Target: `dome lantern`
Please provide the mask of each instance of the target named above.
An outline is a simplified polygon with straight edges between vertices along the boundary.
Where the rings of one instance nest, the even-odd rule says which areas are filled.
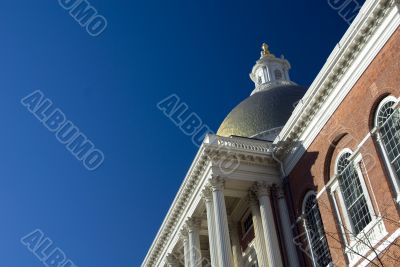
[[[283,55],[279,58],[275,57],[269,50],[269,46],[265,43],[263,43],[262,46],[261,56],[254,66],[250,75],[251,80],[255,83],[255,88],[252,93],[253,94],[267,89],[272,86],[279,85],[296,85],[290,79],[289,75],[289,71],[291,67],[289,62],[285,59]]]
[[[273,142],[291,115],[295,107],[304,95],[306,88],[298,85],[290,80],[288,72],[290,68],[289,62],[282,56],[278,58],[269,51],[268,45],[264,43],[262,46],[261,56],[254,66],[250,75],[255,84],[255,88],[250,96],[237,105],[227,116],[222,123],[217,131],[217,135],[226,137],[233,136],[237,136],[260,139]]]

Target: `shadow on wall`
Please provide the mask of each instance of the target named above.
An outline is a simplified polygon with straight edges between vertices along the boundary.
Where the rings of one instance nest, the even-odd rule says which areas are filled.
[[[318,187],[314,184],[315,173],[321,173],[323,176],[323,170],[318,170],[315,164],[320,153],[316,151],[308,152],[301,142],[297,142],[296,147],[303,155],[300,161],[302,165],[297,165],[289,176],[286,177],[284,182],[288,200],[288,207],[292,222],[295,222],[292,226],[294,237],[301,237],[304,231],[300,220],[302,213],[302,201],[307,192],[312,190],[318,192]],[[302,253],[307,248],[297,247],[299,260],[301,266],[310,266],[309,258],[306,253]]]

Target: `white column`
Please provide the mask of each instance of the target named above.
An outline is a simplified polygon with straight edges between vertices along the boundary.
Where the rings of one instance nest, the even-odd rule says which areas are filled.
[[[264,233],[265,243],[267,248],[267,252],[269,261],[269,266],[278,267],[283,266],[282,261],[276,229],[270,198],[271,194],[270,186],[269,186],[265,182],[261,183],[257,183],[255,188],[260,204],[260,210],[263,227]]]
[[[202,195],[205,203],[207,216],[208,234],[211,261],[212,267],[217,267],[219,266],[218,261],[218,254],[216,240],[216,230],[214,209],[213,204],[213,200],[212,191],[210,187],[207,187],[203,190]]]
[[[172,254],[168,254],[166,258],[166,263],[167,267],[179,267],[179,265],[178,261],[174,255]]]
[[[182,231],[181,229],[181,239],[183,244],[184,252],[184,266],[186,267],[190,267],[190,250],[188,234],[187,229],[183,229]]]
[[[229,234],[228,224],[224,194],[224,180],[220,177],[214,175],[210,182],[213,194],[214,211],[215,215],[216,231],[216,237],[218,250],[218,257],[219,267],[231,267],[233,263],[232,257],[231,244]]]
[[[236,267],[244,267],[243,262],[243,257],[240,242],[238,232],[238,226],[237,228],[238,222],[233,222],[232,220],[229,224],[230,236],[231,236],[232,244],[233,262],[233,266]]]
[[[277,190],[278,205],[281,222],[283,229],[284,241],[289,264],[292,267],[299,267],[298,254],[297,256],[296,248],[294,243],[293,238],[291,227],[291,224],[288,212],[288,210],[283,189],[282,187],[278,187]]]
[[[190,267],[201,267],[201,257],[200,242],[200,238],[199,234],[201,222],[200,219],[196,218],[189,218],[187,222],[187,226],[189,239],[190,255]]]
[[[264,233],[261,217],[260,211],[260,207],[257,199],[253,192],[249,192],[249,196],[248,196],[250,208],[251,209],[253,224],[255,235],[255,246],[258,262],[259,267],[267,267],[268,265],[268,258],[266,246],[265,242]]]

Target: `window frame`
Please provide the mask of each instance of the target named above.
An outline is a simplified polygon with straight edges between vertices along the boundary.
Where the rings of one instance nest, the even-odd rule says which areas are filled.
[[[372,201],[369,194],[369,190],[365,182],[364,174],[363,174],[359,164],[363,163],[361,154],[355,154],[350,148],[345,148],[337,155],[335,163],[335,175],[339,181],[338,165],[339,161],[344,154],[349,153],[351,154],[348,159],[350,164],[352,164],[357,173],[357,174],[368,209],[369,213],[371,217],[371,221],[356,235],[355,234],[356,238],[367,228],[370,223],[374,221],[376,214],[372,204]],[[345,203],[343,193],[339,183],[338,188],[338,195],[342,212],[345,218],[346,228],[353,233],[355,232],[355,227],[351,219]]]
[[[383,143],[378,120],[379,115],[384,105],[391,101],[394,102],[394,109],[399,109],[398,105],[400,100],[392,95],[389,95],[380,101],[378,106],[375,111],[374,118],[374,130],[377,143],[378,143],[380,155],[384,162],[385,169],[389,175],[391,183],[395,192],[395,199],[398,205],[400,205],[400,177],[398,177],[395,171],[390,159],[384,143]]]
[[[254,224],[252,216],[253,218],[253,216],[250,210],[250,209],[246,211],[240,222],[241,230],[243,234],[243,236],[245,236],[250,233],[253,228],[254,230]],[[250,227],[246,232],[245,228],[245,224],[246,220],[250,217],[251,218],[251,222],[252,222]]]
[[[312,263],[314,267],[319,267],[319,265],[315,257],[315,252],[314,254],[313,246],[311,240],[309,228],[307,227],[306,214],[306,204],[310,197],[314,196],[316,202],[317,206],[318,204],[317,195],[315,191],[311,190],[306,193],[306,194],[303,199],[302,208],[303,226],[305,230],[308,244],[311,252],[311,257]],[[324,236],[326,240],[328,251],[331,258],[331,262],[326,266],[332,266],[332,257],[330,251],[329,245],[327,241],[326,235],[324,227],[323,226]],[[323,222],[322,217],[320,213],[319,206],[318,206],[318,210],[321,221],[323,225]]]
[[[351,266],[361,259],[360,255],[364,255],[368,254],[370,250],[368,246],[364,246],[367,242],[374,246],[380,242],[387,234],[387,232],[382,219],[375,210],[371,198],[370,193],[365,180],[367,175],[366,170],[362,170],[360,166],[363,164],[363,159],[361,154],[359,151],[355,152],[348,148],[344,148],[337,156],[335,160],[335,170],[334,175],[329,183],[329,187],[331,198],[333,202],[337,220],[339,221],[339,223],[342,239],[344,242],[346,255]],[[339,182],[338,163],[341,156],[346,153],[352,153],[348,159],[355,169],[357,173],[363,192],[371,218],[371,221],[356,235],[354,235],[354,227],[351,221],[344,201],[342,189],[340,187]],[[364,240],[366,236],[370,236],[376,239],[366,241]]]
[[[279,81],[284,79],[283,74],[283,73],[280,69],[276,69],[273,71],[274,75],[274,79]]]

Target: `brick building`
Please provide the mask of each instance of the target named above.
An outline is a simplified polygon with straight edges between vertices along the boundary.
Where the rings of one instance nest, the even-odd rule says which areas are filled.
[[[368,0],[332,53],[308,90],[291,81],[289,76],[290,64],[284,57],[274,57],[264,43],[262,53],[250,75],[256,86],[250,96],[231,111],[222,124],[216,135],[207,135],[197,154],[179,191],[142,265],[147,266],[195,267],[200,266],[236,267],[269,266],[400,266],[400,52],[400,2],[396,0]]]

